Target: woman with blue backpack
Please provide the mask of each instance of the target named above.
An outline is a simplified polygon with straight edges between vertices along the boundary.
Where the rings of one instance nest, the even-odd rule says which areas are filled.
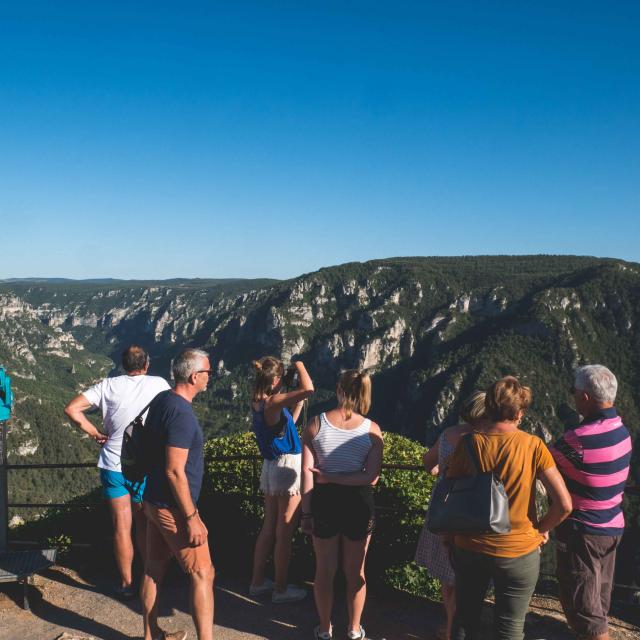
[[[301,460],[302,446],[295,423],[300,415],[304,402],[314,391],[313,383],[302,362],[297,361],[286,371],[282,362],[275,357],[267,356],[253,363],[256,373],[252,402],[253,429],[260,452],[264,459],[259,486],[265,497],[264,522],[255,545],[252,579],[249,592],[253,596],[271,593],[274,604],[299,601],[306,597],[306,590],[286,583],[291,551],[291,541],[299,520],[301,497]],[[272,551],[274,556],[275,582],[265,576],[265,568]],[[294,386],[297,377],[297,385],[292,389],[287,389]]]

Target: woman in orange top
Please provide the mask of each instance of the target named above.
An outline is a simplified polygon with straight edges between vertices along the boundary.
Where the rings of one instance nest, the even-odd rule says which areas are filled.
[[[513,377],[505,377],[493,384],[487,391],[485,401],[486,423],[472,433],[473,445],[479,460],[482,472],[493,471],[503,484],[508,497],[511,533],[502,534],[454,535],[453,564],[456,575],[456,610],[452,640],[473,640],[478,635],[483,600],[492,578],[495,590],[494,628],[496,640],[522,640],[525,615],[539,575],[540,547],[548,541],[549,532],[568,516],[572,509],[569,493],[548,449],[540,438],[519,430],[518,426],[531,402],[531,390]],[[447,477],[455,477],[473,474],[473,465],[461,441],[450,458]],[[541,479],[550,499],[550,508],[538,522],[535,506],[535,479]]]

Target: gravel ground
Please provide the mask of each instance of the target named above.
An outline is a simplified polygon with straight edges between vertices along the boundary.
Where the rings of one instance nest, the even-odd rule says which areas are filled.
[[[31,612],[20,608],[21,590],[17,585],[0,585],[0,640],[84,640],[90,638],[108,640],[141,638],[142,630],[139,601],[123,603],[108,596],[109,584],[102,580],[80,575],[70,568],[55,567],[36,577],[30,590]],[[273,605],[268,598],[253,599],[246,595],[246,585],[219,577],[216,588],[216,640],[269,639],[287,640],[310,639],[316,620],[311,594],[304,602],[290,605]],[[431,640],[442,621],[439,605],[403,594],[375,593],[369,595],[363,621],[372,640]],[[544,638],[548,640],[567,640],[572,637],[567,631],[557,600],[553,598],[534,597],[527,625],[527,638]],[[174,573],[163,590],[161,610],[161,624],[169,630],[184,628],[189,631],[189,638],[195,640],[195,633],[188,611],[186,578]],[[619,619],[612,619],[611,640],[640,640],[640,628]],[[336,605],[335,638],[345,637],[338,630],[345,627],[345,613]],[[486,624],[490,623],[491,610],[487,605]]]

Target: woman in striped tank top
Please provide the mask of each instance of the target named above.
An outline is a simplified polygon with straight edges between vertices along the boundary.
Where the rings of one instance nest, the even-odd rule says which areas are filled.
[[[303,435],[303,464],[302,528],[305,533],[312,534],[316,560],[314,592],[320,623],[313,633],[316,640],[328,640],[332,639],[331,614],[333,603],[333,581],[342,549],[342,566],[346,581],[346,594],[349,617],[348,639],[365,640],[365,632],[361,624],[361,617],[366,598],[365,559],[374,523],[373,485],[378,481],[382,462],[383,444],[379,426],[363,416],[368,412],[371,402],[371,383],[368,374],[353,369],[342,374],[337,387],[338,407],[311,420]]]

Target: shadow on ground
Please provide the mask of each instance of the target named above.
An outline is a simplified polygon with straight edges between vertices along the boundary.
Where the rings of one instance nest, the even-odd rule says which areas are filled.
[[[65,631],[106,640],[142,638],[140,601],[122,602],[112,597],[115,574],[104,567],[104,561],[86,560],[77,564],[77,569],[59,566],[45,571],[30,589],[31,613],[21,609],[22,591],[18,585],[2,585],[0,592],[0,640],[55,639]],[[317,621],[310,584],[308,597],[304,602],[287,605],[273,605],[268,596],[257,598],[248,597],[248,583],[234,574],[222,572],[216,578],[216,640],[253,640],[263,638],[283,640],[310,639]],[[443,622],[441,606],[437,603],[373,585],[370,590],[363,620],[370,640],[431,640]],[[188,629],[190,640],[196,637],[189,613],[188,580],[175,565],[169,573],[161,594],[160,607],[161,624],[169,630]],[[537,595],[533,600],[526,627],[526,637],[553,640],[568,640],[573,637],[568,631],[556,598]],[[346,637],[346,609],[344,605],[344,593],[338,579],[334,612],[334,637]],[[612,621],[612,640],[626,640],[640,637],[640,628],[620,619]],[[486,637],[491,637],[492,604],[487,603],[482,627]],[[636,617],[638,612],[633,609],[624,618]]]

